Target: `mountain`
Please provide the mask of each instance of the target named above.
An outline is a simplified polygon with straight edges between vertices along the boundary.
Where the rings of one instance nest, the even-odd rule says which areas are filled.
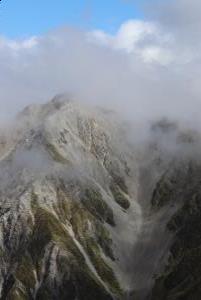
[[[94,108],[67,100],[62,96],[58,96],[46,104],[29,106],[18,115],[15,124],[7,130],[2,129],[0,133],[0,289],[1,299],[16,300],[46,299],[51,300],[125,300],[171,300],[175,299],[182,300],[200,299],[201,295],[200,287],[201,273],[200,261],[201,249],[201,204],[200,200],[201,163],[199,159],[200,139],[199,133],[163,119],[150,125],[149,136],[143,143],[135,143],[130,132],[132,128],[126,123],[119,120],[115,113],[99,108]]]
[[[1,299],[108,299],[121,298],[128,283],[127,265],[139,226],[141,210],[136,200],[137,175],[134,171],[134,163],[133,154],[125,142],[124,129],[120,127],[112,113],[98,109],[83,108],[80,104],[62,100],[60,96],[56,98],[48,104],[28,107],[18,115],[15,127],[11,133],[6,136],[2,133],[1,141],[0,174],[1,179],[0,198],[0,248],[1,254],[0,277]]]

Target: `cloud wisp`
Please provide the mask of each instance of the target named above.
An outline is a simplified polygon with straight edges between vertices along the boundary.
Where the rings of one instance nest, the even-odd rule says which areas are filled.
[[[0,80],[0,104],[1,118],[12,115],[29,103],[47,101],[58,93],[68,93],[82,101],[87,101],[97,105],[102,105],[122,112],[131,119],[148,120],[162,116],[173,117],[195,122],[199,122],[201,105],[201,88],[200,75],[201,46],[198,37],[200,32],[201,14],[198,8],[200,4],[197,0],[181,0],[162,4],[153,0],[151,8],[147,9],[147,20],[129,20],[122,25],[115,35],[96,29],[90,32],[83,32],[73,28],[61,28],[39,37],[31,37],[25,40],[10,40],[0,37],[0,63],[1,67]]]

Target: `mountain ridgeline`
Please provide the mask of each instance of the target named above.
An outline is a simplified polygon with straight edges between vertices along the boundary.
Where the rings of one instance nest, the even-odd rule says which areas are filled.
[[[85,106],[56,96],[52,101],[46,104],[29,106],[20,113],[12,130],[0,130],[0,299],[5,300],[154,300],[201,300],[201,161],[199,155],[201,148],[201,135],[197,132],[164,119],[150,125],[149,136],[146,141],[135,143],[128,124],[118,120],[117,116],[111,111]]]

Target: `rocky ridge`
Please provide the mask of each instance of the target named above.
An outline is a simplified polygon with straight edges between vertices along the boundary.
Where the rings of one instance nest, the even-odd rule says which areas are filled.
[[[18,117],[17,124],[13,138],[8,141],[2,142],[0,166],[1,187],[0,192],[0,246],[1,256],[0,277],[1,299],[121,299],[129,285],[126,270],[126,257],[131,255],[134,238],[130,241],[130,236],[135,237],[140,225],[140,208],[136,200],[136,190],[133,185],[133,181],[138,176],[130,166],[133,161],[133,155],[126,146],[119,126],[112,115],[108,117],[106,112],[99,112],[84,108],[79,104],[56,98],[47,104],[27,107]]]
[[[48,104],[28,106],[18,115],[15,125],[10,132],[0,131],[0,299],[17,300],[49,299],[88,300],[190,300],[200,299],[200,257],[201,253],[200,214],[200,187],[201,163],[199,154],[201,138],[199,132],[181,127],[176,123],[164,119],[151,125],[148,140],[137,146],[127,138],[128,130],[124,123],[118,121],[116,115],[110,111],[84,106],[79,103],[66,100],[65,97],[57,96]]]

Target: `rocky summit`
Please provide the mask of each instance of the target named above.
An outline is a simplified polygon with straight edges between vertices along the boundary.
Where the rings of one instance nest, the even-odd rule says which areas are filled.
[[[17,300],[150,300],[201,300],[201,162],[199,158],[201,137],[198,132],[184,128],[173,122],[162,120],[150,125],[149,136],[145,141],[136,144],[127,124],[118,120],[117,116],[111,111],[81,105],[58,96],[46,104],[29,106],[20,113],[11,129],[0,131],[0,293],[0,299]]]

